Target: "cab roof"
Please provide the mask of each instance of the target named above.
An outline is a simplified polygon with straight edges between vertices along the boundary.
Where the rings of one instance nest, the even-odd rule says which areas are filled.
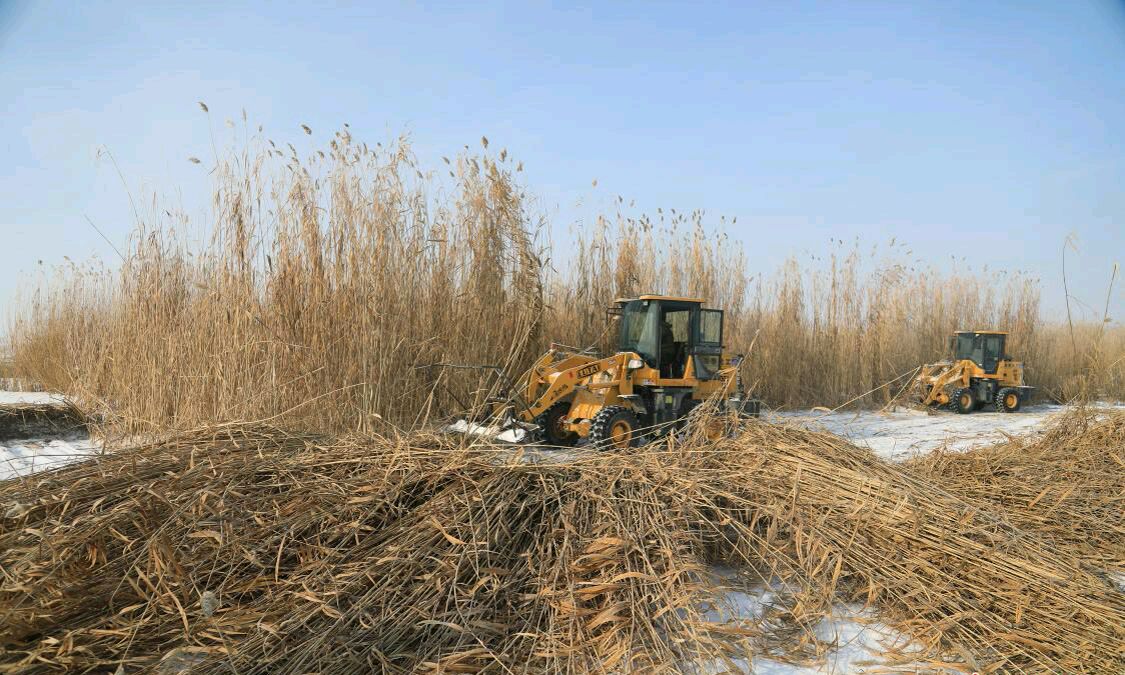
[[[669,296],[653,294],[643,294],[635,298],[617,298],[614,303],[625,303],[634,300],[646,300],[650,301],[659,300],[694,303],[702,304],[706,301],[701,298],[686,297],[678,296]]]
[[[996,335],[1007,335],[1009,331],[989,330],[959,330],[954,332],[954,334],[973,334]]]

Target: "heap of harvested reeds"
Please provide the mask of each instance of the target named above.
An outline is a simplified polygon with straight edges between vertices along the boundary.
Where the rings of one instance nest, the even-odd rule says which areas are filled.
[[[58,403],[8,403],[0,405],[0,441],[13,439],[34,438],[50,436],[66,436],[84,432],[86,428],[87,419],[81,411],[70,403],[60,402]]]
[[[828,434],[751,422],[732,440],[674,439],[626,454],[581,453],[533,461],[512,449],[458,445],[436,436],[322,438],[245,425],[213,428],[112,454],[83,464],[0,484],[0,501],[25,505],[0,530],[0,672],[191,670],[198,673],[567,672],[687,671],[749,653],[784,649],[775,638],[783,632],[791,652],[814,655],[819,647],[811,629],[835,599],[866,599],[919,642],[932,668],[943,661],[986,672],[1069,673],[1121,672],[1125,606],[1110,584],[1036,534],[1015,527],[1003,516]],[[748,582],[767,580],[795,590],[766,620],[717,625],[704,620],[702,606],[721,600],[708,582],[708,566],[719,563],[739,569]]]
[[[1093,410],[1086,414],[1073,414],[1060,417],[1040,436],[1016,436],[1003,443],[982,446],[966,452],[937,451],[909,461],[907,469],[929,478],[948,492],[1001,514],[1010,524],[1043,538],[1054,550],[1063,550],[1086,562],[1092,569],[1125,574],[1125,413]]]

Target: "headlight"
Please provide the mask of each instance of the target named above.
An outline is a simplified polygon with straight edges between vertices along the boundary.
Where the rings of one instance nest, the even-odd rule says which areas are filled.
[[[631,370],[640,369],[644,364],[641,359],[630,359],[627,363],[627,368]]]

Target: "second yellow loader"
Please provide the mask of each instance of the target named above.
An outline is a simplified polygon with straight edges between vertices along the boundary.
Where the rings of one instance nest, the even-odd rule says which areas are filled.
[[[945,406],[961,414],[966,414],[989,405],[999,412],[1016,412],[1032,395],[1034,388],[1025,384],[1023,363],[1015,360],[1006,353],[1007,332],[994,330],[956,331],[950,341],[951,359],[923,366],[916,379],[920,403],[929,406]]]

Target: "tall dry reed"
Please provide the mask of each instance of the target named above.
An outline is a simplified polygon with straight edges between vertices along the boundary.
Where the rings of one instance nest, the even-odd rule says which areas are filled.
[[[385,148],[354,144],[346,131],[337,134],[328,151],[304,160],[271,147],[226,158],[216,167],[215,216],[206,244],[191,248],[170,219],[140,224],[130,256],[117,270],[70,267],[30,299],[12,325],[16,361],[24,371],[128,420],[131,426],[174,425],[209,419],[268,419],[287,414],[317,428],[363,429],[386,416],[401,421],[430,409],[444,373],[419,367],[443,361],[488,362],[507,368],[524,362],[540,348],[543,311],[538,230],[504,161],[466,156],[450,164],[452,193],[442,195],[434,177],[421,174],[404,140]]]
[[[1029,275],[987,270],[934,270],[900,244],[869,250],[837,242],[825,259],[791,261],[770,275],[749,268],[743,247],[699,212],[658,211],[654,216],[609,215],[576,236],[575,246],[553,251],[546,223],[530,212],[516,164],[503,152],[464,153],[434,171],[422,169],[406,140],[372,147],[356,141],[345,127],[325,148],[304,156],[260,137],[214,160],[213,218],[203,225],[158,207],[141,218],[124,262],[113,267],[68,265],[19,304],[8,326],[16,370],[83,401],[131,430],[188,426],[221,420],[266,420],[324,430],[366,430],[387,422],[406,425],[468,405],[496,383],[492,376],[425,366],[451,362],[496,365],[516,374],[551,341],[612,350],[613,329],[604,312],[613,298],[651,291],[699,295],[727,311],[727,343],[735,351],[750,352],[745,375],[769,405],[879,404],[892,397],[900,374],[943,355],[949,333],[956,328],[992,327],[1012,330],[1010,351],[1027,362],[1032,383],[1054,396],[1124,395],[1125,330],[1077,326],[1075,342],[1040,317],[1038,282]]]

